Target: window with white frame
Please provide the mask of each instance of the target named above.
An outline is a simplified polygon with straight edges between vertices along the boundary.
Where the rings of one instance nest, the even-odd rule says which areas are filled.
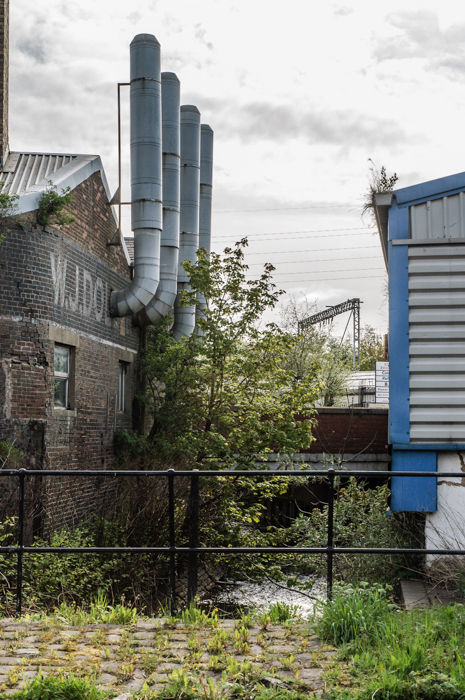
[[[128,363],[121,361],[119,363],[119,373],[118,396],[118,411],[123,412],[125,411],[125,404],[126,382],[126,378]]]
[[[71,349],[65,346],[55,345],[54,360],[54,408],[70,409],[70,381],[71,359]]]

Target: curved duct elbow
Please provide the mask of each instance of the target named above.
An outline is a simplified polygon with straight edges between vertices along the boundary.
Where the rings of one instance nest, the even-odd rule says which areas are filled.
[[[180,306],[180,298],[184,290],[190,290],[189,279],[187,274],[181,265],[185,260],[196,261],[199,244],[199,208],[200,186],[200,113],[196,106],[184,105],[181,109],[181,169],[180,192],[180,242],[177,293],[175,309],[175,319],[172,331],[176,339],[191,335],[195,327],[195,306]]]
[[[161,118],[160,53],[160,45],[155,36],[148,34],[139,34],[132,40],[130,48],[130,123],[131,185],[131,209],[132,229],[134,233],[134,277],[128,288],[112,293],[110,299],[110,313],[114,316],[124,316],[137,312],[150,302],[157,290],[160,270],[160,237],[162,226],[162,173]]]
[[[157,291],[147,306],[138,313],[136,319],[136,324],[142,326],[158,323],[172,311],[176,299],[178,270],[180,213],[180,81],[174,73],[163,72],[161,76],[162,102],[162,136],[163,168],[162,172],[163,184],[163,228],[161,236],[160,263],[160,279]]]

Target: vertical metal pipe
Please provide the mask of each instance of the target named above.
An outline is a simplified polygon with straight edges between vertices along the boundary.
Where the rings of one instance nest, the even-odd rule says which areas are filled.
[[[146,307],[137,314],[136,324],[142,326],[158,323],[165,317],[171,313],[176,299],[177,290],[180,226],[180,81],[174,73],[163,72],[161,76],[162,94],[162,140],[163,162],[163,230],[161,236],[160,265],[160,281],[155,295]]]
[[[170,469],[167,471],[168,479],[169,514],[169,532],[170,554],[170,584],[171,606],[171,614],[174,614],[176,609],[176,564],[175,541],[175,518],[174,495],[174,469]]]
[[[191,483],[189,505],[189,548],[197,548],[199,542],[198,538],[199,524],[199,476],[194,473],[191,479]],[[188,556],[188,583],[187,600],[188,604],[194,601],[197,594],[198,564],[198,552],[190,552]]]
[[[211,248],[212,197],[213,155],[213,131],[210,126],[202,123],[201,128],[200,180],[199,230],[199,248],[203,248],[210,256]],[[197,322],[204,315],[207,304],[203,293],[198,293],[198,306],[196,310],[196,318]],[[201,328],[196,328],[197,335],[202,335]]]
[[[172,332],[176,339],[191,335],[195,327],[195,306],[181,306],[180,302],[183,290],[190,291],[189,278],[182,265],[185,260],[196,261],[199,244],[199,211],[200,189],[200,113],[196,106],[184,105],[181,108],[181,159],[180,202],[180,243],[177,294],[175,309],[175,318]]]
[[[26,469],[19,469],[19,492],[18,515],[18,533],[17,568],[17,585],[16,608],[16,615],[20,618],[22,611],[22,594],[23,572],[23,557],[24,535],[24,506],[25,484],[25,479]]]
[[[329,489],[328,512],[328,523],[327,552],[327,599],[332,600],[333,578],[333,560],[334,552],[333,554],[334,540],[334,482],[335,474],[333,468],[328,469]]]
[[[131,42],[130,96],[131,170],[131,210],[132,228],[134,232],[134,277],[129,286],[110,295],[110,311],[113,316],[124,316],[135,313],[148,304],[156,292],[159,280],[160,252],[160,238],[162,226],[162,177],[160,44],[154,36],[149,34],[139,34]]]

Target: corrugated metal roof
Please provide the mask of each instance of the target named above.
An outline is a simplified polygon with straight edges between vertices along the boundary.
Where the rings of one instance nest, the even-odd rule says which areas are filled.
[[[56,154],[11,152],[8,157],[2,172],[0,174],[0,181],[10,195],[15,194],[22,194],[35,185],[44,180],[54,180],[54,174],[66,165],[72,161],[76,161],[83,157],[76,154]]]

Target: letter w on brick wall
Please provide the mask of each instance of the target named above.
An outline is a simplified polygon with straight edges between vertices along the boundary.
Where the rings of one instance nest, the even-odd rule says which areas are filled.
[[[51,269],[54,291],[54,304],[64,306],[65,304],[65,289],[66,275],[67,261],[58,256],[55,258],[54,254],[50,252]]]

